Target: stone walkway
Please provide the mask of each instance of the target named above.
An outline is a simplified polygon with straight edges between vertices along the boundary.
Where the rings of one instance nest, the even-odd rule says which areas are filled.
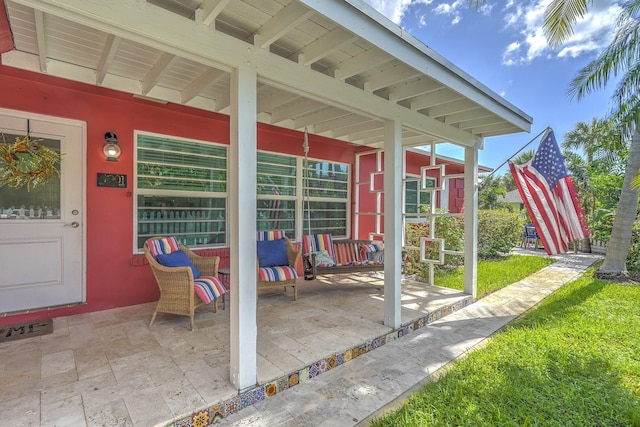
[[[218,426],[341,426],[368,425],[368,420],[400,405],[406,398],[432,380],[449,364],[466,353],[483,345],[489,337],[519,316],[537,305],[549,295],[567,283],[577,278],[599,259],[598,254],[579,254],[556,255],[557,262],[522,280],[485,297],[470,305],[424,327],[306,382],[227,417]],[[515,250],[519,253],[544,254],[540,251]]]

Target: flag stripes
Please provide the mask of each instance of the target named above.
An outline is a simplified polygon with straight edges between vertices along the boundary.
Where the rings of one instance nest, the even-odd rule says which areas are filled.
[[[579,203],[574,183],[566,168],[564,160],[557,145],[553,131],[548,130],[544,137],[539,149],[531,161],[523,165],[509,164],[515,182],[546,251],[550,256],[568,251],[568,243],[588,237],[588,232],[584,212]]]

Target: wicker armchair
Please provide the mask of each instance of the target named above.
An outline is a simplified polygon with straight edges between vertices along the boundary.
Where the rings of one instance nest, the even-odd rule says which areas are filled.
[[[220,258],[216,256],[207,257],[199,256],[172,237],[155,237],[146,241],[144,245],[144,252],[155,277],[160,291],[160,297],[150,322],[150,326],[154,324],[157,313],[168,313],[189,316],[191,331],[195,327],[194,317],[195,309],[209,302],[213,302],[213,311],[217,311],[218,297],[223,295],[227,291],[217,277]],[[199,277],[194,277],[193,269],[189,266],[170,267],[163,265],[158,261],[159,255],[171,253],[181,249],[187,254],[190,261],[199,271]]]
[[[284,236],[284,231],[262,231],[258,233],[258,245],[262,241],[284,240],[284,248],[286,251],[286,257],[283,253],[283,259],[285,256],[287,260],[272,266],[260,266],[260,255],[256,261],[257,271],[257,290],[283,287],[286,293],[287,286],[292,286],[294,294],[294,300],[297,300],[297,291],[296,280],[298,276],[296,269],[301,257],[300,252],[295,249],[289,239]]]

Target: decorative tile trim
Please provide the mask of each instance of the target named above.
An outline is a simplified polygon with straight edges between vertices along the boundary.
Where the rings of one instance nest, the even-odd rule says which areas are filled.
[[[254,404],[274,396],[279,393],[311,379],[323,373],[384,345],[400,338],[473,303],[473,298],[469,296],[455,303],[439,308],[425,316],[402,325],[394,331],[365,342],[343,351],[335,353],[308,365],[301,369],[267,383],[243,392],[232,398],[195,412],[188,416],[166,424],[165,427],[207,427],[219,422],[226,417]]]

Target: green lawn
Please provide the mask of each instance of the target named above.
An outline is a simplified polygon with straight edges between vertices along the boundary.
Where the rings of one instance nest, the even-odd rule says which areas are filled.
[[[501,260],[479,261],[477,269],[477,297],[480,298],[488,294],[525,278],[533,273],[554,262],[551,258],[532,256],[512,255]],[[452,270],[437,270],[435,276],[435,285],[459,290],[463,290],[464,286],[464,275],[463,266]]]
[[[548,298],[538,307],[494,336],[488,345],[456,363],[438,382],[432,383],[405,403],[399,410],[373,422],[374,427],[393,426],[640,426],[640,286],[627,286],[594,279],[591,272],[582,278],[566,285]]]

